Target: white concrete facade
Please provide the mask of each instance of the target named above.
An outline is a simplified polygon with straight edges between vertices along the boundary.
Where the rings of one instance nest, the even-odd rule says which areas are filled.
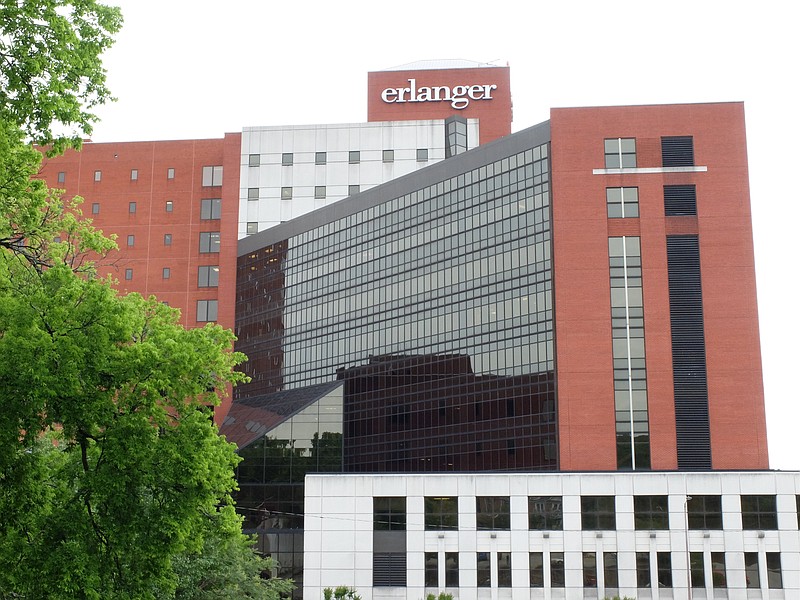
[[[260,231],[333,203],[354,193],[354,186],[363,191],[445,159],[445,120],[426,120],[295,126],[256,127],[244,128],[242,133],[238,239],[248,236],[248,227]],[[467,125],[468,150],[474,148],[479,138],[479,127],[477,119],[469,119]],[[353,160],[350,152],[358,152],[358,160]]]
[[[304,599],[322,599],[324,587],[353,586],[364,600],[392,599],[421,600],[429,593],[449,592],[458,600],[553,600],[626,596],[638,599],[800,599],[800,532],[798,528],[798,500],[800,480],[799,472],[646,472],[638,473],[464,474],[410,475],[307,475],[305,501]],[[373,587],[373,499],[377,496],[406,498],[406,587]],[[425,553],[458,553],[458,587],[425,587]],[[529,529],[528,498],[544,496],[560,497],[564,527],[550,531]],[[722,529],[688,528],[687,495],[721,497]],[[638,496],[667,496],[669,528],[653,530],[635,528],[634,498]],[[587,530],[582,527],[582,500],[583,496],[613,496],[616,524],[612,530]],[[459,530],[425,530],[425,497],[457,497]],[[510,509],[510,528],[495,530],[477,530],[476,497],[508,497]],[[777,527],[743,529],[742,497],[754,495],[774,498]],[[660,554],[670,560],[671,587],[637,588],[637,552],[650,566],[651,580],[658,583],[657,558]],[[703,554],[704,585],[689,586],[688,551]],[[618,587],[606,587],[600,556],[616,552]],[[529,553],[543,553],[544,580],[540,588],[531,585]],[[594,553],[598,560],[596,586],[584,587],[584,553]],[[551,554],[563,553],[564,586],[553,586],[549,568]],[[481,555],[491,559],[491,587],[477,587],[477,563]],[[499,556],[511,558],[511,586],[498,587]],[[724,553],[724,586],[716,584],[711,553]],[[773,571],[776,559],[780,563],[779,576]],[[745,570],[745,561],[750,559],[750,572]],[[757,555],[758,569],[752,566]]]

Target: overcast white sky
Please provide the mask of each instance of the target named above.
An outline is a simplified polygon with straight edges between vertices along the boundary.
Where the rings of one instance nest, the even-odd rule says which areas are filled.
[[[800,470],[800,393],[794,377],[800,370],[797,344],[800,334],[798,222],[800,217],[797,176],[800,135],[798,68],[800,52],[796,7],[791,2],[756,2],[705,0],[658,2],[619,0],[612,2],[583,1],[499,0],[447,2],[308,1],[104,0],[122,7],[126,24],[106,58],[110,87],[120,101],[101,110],[93,141],[116,141],[218,137],[246,126],[366,121],[366,72],[426,59],[458,58],[511,65],[514,131],[548,120],[550,107],[726,101],[745,101],[765,387],[771,468]]]

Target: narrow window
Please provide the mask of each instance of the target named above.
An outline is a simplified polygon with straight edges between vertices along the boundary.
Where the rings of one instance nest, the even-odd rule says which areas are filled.
[[[92,214],[95,215],[99,214],[100,210],[100,204],[98,203],[93,203],[92,206]]]
[[[766,555],[767,577],[768,587],[771,589],[783,589],[782,577],[781,562],[780,552],[767,552]]]
[[[670,552],[657,552],[658,588],[672,588],[672,583],[671,555]]]
[[[597,588],[597,577],[596,552],[582,552],[583,576],[583,588]]]
[[[425,587],[438,587],[438,552],[426,552],[424,557],[425,559]]]
[[[96,182],[100,182],[102,177],[102,173],[100,170],[96,170],[94,173],[94,181]]]
[[[128,268],[126,269],[125,270],[125,280],[132,280],[133,278],[133,270],[132,268]]]
[[[170,279],[171,271],[169,267],[164,267],[162,270],[162,279],[166,280]]]
[[[136,202],[129,202],[129,213],[132,214],[136,214],[137,204]]]
[[[723,589],[727,587],[726,563],[725,558],[725,552],[711,552],[712,580],[713,587]]]
[[[165,206],[165,211],[170,213],[173,212],[173,201],[166,201]]]
[[[690,552],[690,570],[691,586],[694,588],[705,588],[705,580],[704,557],[703,552]]]
[[[604,584],[606,588],[619,588],[618,575],[618,558],[616,552],[603,552]]]
[[[539,588],[544,587],[544,558],[542,552],[529,552],[529,559],[530,587]]]
[[[130,176],[131,181],[137,181],[138,179],[138,169],[132,169],[131,172],[131,178]]]
[[[491,565],[490,561],[491,553],[489,552],[477,552],[477,587],[491,587]]]
[[[511,587],[512,581],[511,558],[511,552],[497,552],[497,563],[498,585],[499,588],[507,587]]]
[[[58,172],[57,178],[57,182],[60,183],[65,183],[66,173],[64,172]]]
[[[565,587],[565,579],[564,556],[564,552],[550,552],[549,556],[550,560],[550,571],[551,587],[556,588],[561,588]]]
[[[163,242],[165,246],[170,246],[172,243],[172,234],[168,233],[164,235]]]
[[[458,552],[445,552],[445,587],[459,587],[459,556]]]
[[[760,582],[758,558],[758,552],[745,552],[744,555],[745,568],[746,584],[746,588],[756,589],[760,588]]]
[[[636,552],[636,564],[637,584],[637,588],[651,588],[650,560],[650,556],[649,552]]]
[[[135,242],[135,236],[132,234],[131,234],[127,236],[127,246],[129,247],[133,247]]]
[[[173,168],[168,168],[167,171],[167,179],[170,180],[174,180],[175,176],[175,169]]]

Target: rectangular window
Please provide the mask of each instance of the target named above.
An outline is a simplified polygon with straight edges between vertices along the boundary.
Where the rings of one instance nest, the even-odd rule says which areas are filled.
[[[424,503],[425,507],[425,530],[458,530],[458,499],[455,497],[425,497]]]
[[[349,151],[348,156],[348,160],[350,164],[358,164],[360,161],[360,151]]]
[[[406,552],[400,552],[392,553],[390,552],[375,552],[373,555],[373,587],[406,587]]]
[[[693,495],[688,500],[687,504],[689,529],[698,529],[719,530],[723,529],[721,502],[721,496],[705,495]]]
[[[477,587],[491,587],[491,565],[490,561],[491,553],[489,552],[477,552]]]
[[[383,150],[382,155],[382,161],[385,163],[390,163],[394,161],[394,150]]]
[[[315,186],[314,191],[314,195],[315,199],[322,199],[326,198],[326,186]]]
[[[223,166],[219,165],[220,166],[204,166],[202,169],[202,186],[204,187],[221,186],[223,181]]]
[[[94,173],[94,181],[96,182],[100,182],[102,177],[102,173],[100,170],[96,170]]]
[[[60,183],[65,183],[66,175],[66,173],[64,172],[58,172],[57,178],[57,182]]]
[[[132,169],[131,172],[131,178],[130,176],[131,181],[137,181],[138,179],[138,169]]]
[[[373,507],[374,517],[373,522],[374,530],[379,531],[405,531],[406,527],[406,497],[373,497]]]
[[[636,168],[636,142],[635,138],[612,138],[604,140],[605,158],[605,166],[607,169],[628,168]]]
[[[539,588],[544,587],[544,558],[542,552],[529,552],[529,559],[530,587]]]
[[[93,203],[92,206],[92,214],[95,215],[99,214],[100,210],[100,204],[98,203]]]
[[[438,560],[438,552],[427,552],[424,554],[425,564],[425,570],[424,574],[425,578],[425,587],[438,587],[438,573],[439,569]]]
[[[657,559],[658,581],[658,588],[672,588],[672,583],[671,555],[670,552],[657,552]]]
[[[198,287],[202,288],[209,287],[218,287],[219,266],[213,265],[207,266],[198,266]]]
[[[621,187],[617,188],[606,188],[607,204],[607,216],[610,218],[634,218],[639,217],[638,188],[634,187]]]
[[[690,552],[690,570],[691,586],[694,588],[705,588],[705,579],[704,556],[703,552]]]
[[[197,322],[210,322],[218,320],[217,319],[218,300],[197,300]]]
[[[562,496],[529,496],[528,502],[529,530],[563,530]]]
[[[166,201],[165,206],[165,211],[168,212],[173,212],[173,201]]]
[[[171,273],[171,271],[169,267],[164,267],[162,270],[162,279],[166,280],[170,279]]]
[[[135,202],[129,202],[129,213],[131,214],[135,214],[137,209],[137,203]]]
[[[743,530],[777,530],[777,521],[776,498],[774,495],[741,495],[742,524]]]
[[[166,233],[168,234],[164,234],[163,242],[165,246],[170,246],[172,243],[172,234]]]
[[[768,588],[773,589],[783,589],[782,576],[780,552],[767,552],[766,555],[767,577]]]
[[[247,222],[246,227],[246,234],[248,235],[252,235],[258,233],[258,222]]]
[[[719,588],[723,589],[727,587],[726,565],[724,552],[711,552],[712,580],[712,584],[714,588]]]
[[[173,168],[168,168],[167,171],[167,179],[169,180],[173,180],[175,177],[175,169]]]
[[[125,271],[125,280],[132,280],[133,278],[133,269],[131,268],[126,268]]]
[[[597,577],[596,552],[582,552],[583,576],[583,588],[597,588]]]
[[[649,552],[636,552],[636,564],[637,584],[637,588],[651,588],[650,560],[650,556]]]
[[[135,243],[135,237],[132,233],[127,236],[127,246],[129,247],[133,247]]]
[[[318,165],[325,165],[327,162],[327,153],[325,152],[316,152],[315,155],[315,164]]]
[[[459,587],[459,556],[458,552],[445,552],[445,587]]]
[[[664,193],[664,198],[665,216],[694,216],[697,214],[696,185],[666,185],[663,187]]]
[[[282,187],[281,190],[281,199],[284,200],[291,200],[292,198],[293,192],[292,187]]]
[[[427,148],[423,148],[421,149],[417,149],[416,152],[416,160],[419,162],[424,162],[428,161],[428,150]]]
[[[352,195],[360,193],[360,185],[356,184],[354,184],[348,186],[348,195]]]
[[[282,157],[281,162],[282,166],[292,166],[293,164],[293,153],[282,153]]]
[[[603,552],[604,584],[606,588],[619,588],[618,575],[619,570],[618,567],[618,557],[616,552]]]
[[[745,568],[746,586],[747,588],[756,589],[760,588],[760,582],[758,558],[758,552],[745,552],[744,555]]]
[[[511,557],[511,552],[497,552],[497,565],[498,587],[502,588],[507,587],[511,588],[512,582]]]
[[[199,235],[199,253],[217,253],[220,249],[220,232],[201,232]]]
[[[510,529],[510,501],[509,497],[495,497],[476,497],[476,522],[478,530],[506,530]]]
[[[669,529],[669,514],[667,496],[652,496],[634,496],[634,517],[636,530],[665,530]]]
[[[615,507],[615,496],[581,496],[581,521],[583,530],[616,530]]]
[[[662,166],[667,167],[681,167],[694,165],[693,136],[671,136],[671,137],[661,137],[662,161]]]
[[[247,197],[248,201],[252,201],[260,199],[259,198],[259,188],[248,188],[247,195]]]
[[[251,167],[256,167],[260,165],[260,154],[249,154],[248,161],[248,166]]]
[[[556,588],[561,588],[565,587],[565,579],[564,556],[564,552],[549,552],[550,564],[550,571],[551,587]]]
[[[200,216],[201,220],[218,220],[221,216],[221,199],[215,198],[217,199],[201,199],[201,214]]]

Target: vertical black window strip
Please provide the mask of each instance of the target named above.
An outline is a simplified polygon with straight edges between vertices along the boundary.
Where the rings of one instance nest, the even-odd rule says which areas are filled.
[[[696,235],[667,236],[668,274],[675,402],[678,466],[679,470],[706,470],[711,468],[711,455],[704,325],[700,271],[699,241]]]

